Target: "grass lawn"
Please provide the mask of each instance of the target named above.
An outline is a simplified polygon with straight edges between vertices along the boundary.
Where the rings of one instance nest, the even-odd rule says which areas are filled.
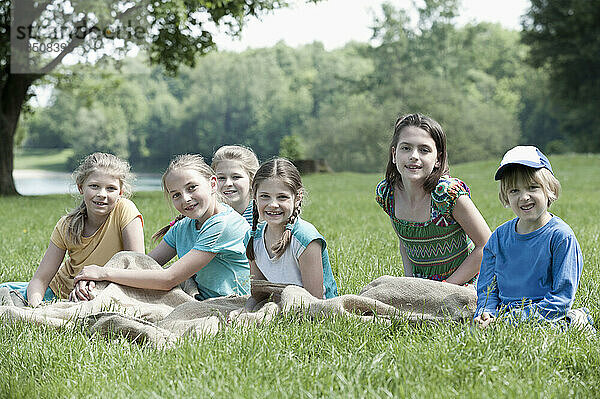
[[[513,328],[500,323],[485,331],[461,324],[424,325],[416,327],[400,322],[390,327],[342,319],[306,321],[283,317],[268,326],[249,330],[242,327],[231,328],[214,337],[184,341],[174,348],[162,351],[116,339],[86,335],[77,329],[57,330],[25,324],[0,327],[0,397],[219,397],[277,398],[300,397],[468,397],[481,398],[598,397],[600,381],[600,344],[576,331],[561,332],[529,325]],[[382,274],[403,275],[397,240],[388,218],[374,201],[374,189],[380,175],[339,174],[306,176],[307,197],[302,216],[313,223],[326,238],[340,294],[357,293],[360,288]],[[600,225],[600,155],[563,155],[550,157],[564,192],[550,210],[566,221],[576,233],[584,254],[585,266],[574,306],[587,306],[600,327]],[[38,197],[0,198],[0,281],[26,281],[30,279],[44,251],[54,224],[66,209],[75,205],[74,199],[64,194]],[[465,180],[471,188],[473,199],[492,229],[513,216],[511,211],[502,207],[497,197],[498,184],[492,178],[498,161],[456,165],[451,174]],[[161,193],[137,193],[133,199],[144,216],[147,248],[151,248],[150,235],[174,216]]]
[[[59,172],[71,172],[67,166],[67,161],[73,154],[73,149],[21,149],[15,151],[14,166],[15,169],[38,169]]]

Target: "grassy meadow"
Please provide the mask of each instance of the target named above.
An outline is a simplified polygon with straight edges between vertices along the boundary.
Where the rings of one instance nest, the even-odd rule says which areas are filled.
[[[71,172],[68,170],[67,163],[68,159],[73,155],[73,149],[19,149],[15,151],[15,169],[39,169],[48,171],[63,172]]]
[[[597,338],[590,338],[577,331],[563,332],[531,325],[512,327],[499,323],[484,332],[468,324],[450,324],[411,326],[401,320],[390,327],[344,319],[298,320],[290,316],[280,318],[268,326],[250,329],[238,326],[199,340],[184,340],[173,349],[157,350],[117,338],[88,336],[76,328],[58,330],[24,324],[0,327],[0,397],[108,397],[112,398],[183,397],[249,398],[328,397],[421,397],[528,398],[599,397],[600,349]],[[340,294],[357,293],[365,284],[384,274],[403,275],[397,240],[389,221],[374,200],[374,188],[381,176],[340,173],[304,177],[309,196],[303,208],[303,217],[313,223],[326,238]],[[549,157],[564,190],[550,210],[565,220],[576,232],[586,263],[574,306],[588,306],[598,327],[600,323],[600,155],[565,155]],[[0,281],[29,281],[43,254],[56,220],[77,201],[66,194],[35,197],[0,198]],[[493,180],[497,160],[456,165],[450,172],[470,184],[473,200],[492,229],[513,216],[511,210],[503,208],[497,198],[498,183]],[[149,236],[175,215],[160,192],[134,194],[133,199],[144,216],[147,250],[153,247]]]

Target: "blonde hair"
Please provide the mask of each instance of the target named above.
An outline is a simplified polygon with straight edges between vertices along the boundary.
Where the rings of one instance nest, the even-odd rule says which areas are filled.
[[[522,165],[512,165],[503,172],[500,184],[499,198],[501,203],[505,206],[509,206],[508,193],[510,189],[516,187],[519,183],[528,185],[535,182],[541,186],[548,200],[547,206],[549,207],[552,203],[558,199],[561,189],[561,184],[549,170],[545,168],[541,168],[537,169]]]
[[[292,191],[296,197],[295,205],[284,232],[280,240],[271,247],[277,259],[285,252],[291,240],[291,227],[296,221],[300,214],[303,194],[304,190],[299,172],[292,162],[284,158],[275,158],[262,164],[255,175],[252,186],[252,190],[255,194],[261,182],[268,179],[278,179]],[[253,236],[251,236],[246,249],[246,255],[249,260],[255,260],[253,244]],[[258,209],[255,200],[253,206],[253,215],[252,232],[256,231],[258,222]]]
[[[204,161],[203,157],[197,154],[181,154],[172,159],[169,165],[163,174],[161,180],[161,186],[166,199],[170,202],[168,190],[166,184],[166,180],[169,174],[175,170],[183,169],[194,170],[208,180],[210,180],[215,174],[212,168]],[[167,232],[173,224],[186,217],[180,214],[175,219],[155,233],[152,237],[155,241],[160,240]],[[215,194],[217,202],[222,202],[222,197],[217,191]]]
[[[249,176],[250,184],[252,184],[255,174],[259,167],[259,162],[257,157],[253,150],[248,147],[237,145],[227,145],[219,148],[213,155],[211,166],[214,171],[221,161],[238,161]]]
[[[102,171],[119,180],[120,186],[121,196],[128,197],[131,193],[131,187],[133,179],[133,175],[130,171],[130,166],[128,162],[123,160],[112,154],[106,153],[96,152],[85,157],[72,174],[73,179],[78,188],[83,186],[85,182],[92,173],[98,171]],[[65,217],[66,227],[66,237],[68,241],[74,245],[81,245],[85,220],[87,217],[87,209],[84,201],[82,200],[79,206],[69,212]]]

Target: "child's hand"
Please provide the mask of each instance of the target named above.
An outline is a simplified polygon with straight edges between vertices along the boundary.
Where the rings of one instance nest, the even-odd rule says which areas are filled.
[[[495,317],[491,315],[491,314],[487,312],[483,312],[480,316],[477,316],[474,320],[475,323],[479,325],[480,328],[486,328],[491,323],[495,320]]]
[[[74,278],[75,284],[83,280],[91,280],[100,281],[105,280],[104,268],[99,266],[94,265],[90,265],[84,267],[80,273]]]
[[[87,301],[93,299],[91,292],[91,290],[95,288],[95,281],[79,280],[75,285],[73,290],[69,296],[69,300],[74,302],[83,301]]]
[[[39,294],[35,295],[34,293],[34,295],[30,295],[26,300],[23,296],[22,300],[26,302],[30,307],[35,308],[41,305],[43,301],[42,299],[43,299],[41,295]]]

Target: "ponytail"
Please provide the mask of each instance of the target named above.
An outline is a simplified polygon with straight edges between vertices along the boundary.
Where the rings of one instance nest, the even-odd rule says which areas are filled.
[[[74,209],[68,213],[65,217],[66,231],[66,240],[74,245],[80,245],[82,241],[85,220],[87,217],[87,209],[84,201],[82,201],[79,206]]]
[[[158,241],[164,237],[164,236],[174,224],[186,217],[180,214],[172,221],[170,223],[159,230],[152,236],[152,238],[155,242]]]
[[[253,245],[254,238],[254,234],[256,231],[259,217],[257,208],[256,201],[253,201],[253,205],[252,226],[252,233],[248,242],[246,249],[246,256],[249,260],[254,261],[255,259],[255,255]]]

